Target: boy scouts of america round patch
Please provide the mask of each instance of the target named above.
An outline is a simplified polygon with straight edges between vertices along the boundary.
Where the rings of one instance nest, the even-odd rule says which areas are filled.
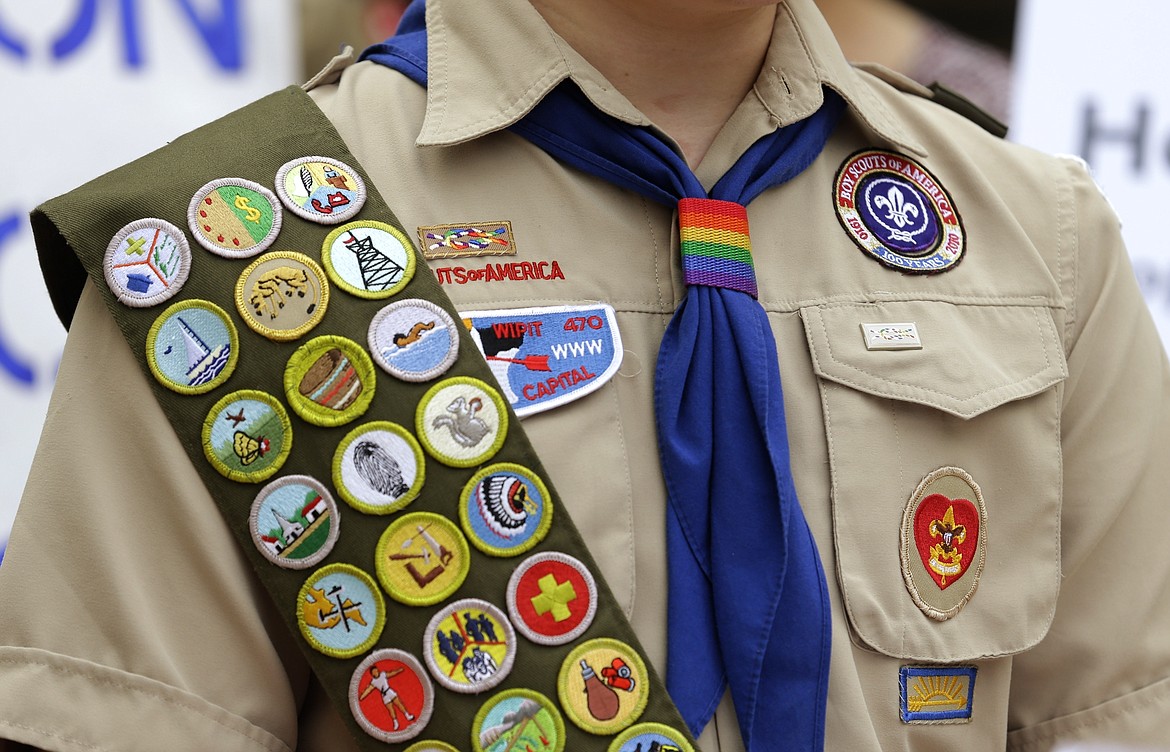
[[[237,310],[247,325],[255,331],[274,341],[289,341],[297,339],[315,327],[325,315],[330,291],[325,274],[319,265],[308,256],[288,251],[278,251],[266,254],[250,264],[238,279],[235,292]]]
[[[375,369],[369,356],[359,344],[346,338],[334,335],[325,335],[310,340],[298,348],[289,359],[284,373],[284,386],[287,399],[294,412],[309,423],[325,427],[339,426],[350,422],[366,412],[375,395]]]
[[[407,748],[406,752],[460,752],[456,748],[444,742],[430,740],[426,740],[415,744]]]
[[[631,727],[617,736],[610,745],[608,752],[650,752],[651,750],[665,752],[695,752],[683,734],[668,726],[657,723],[642,723]]]
[[[233,372],[237,364],[239,347],[237,330],[226,312],[211,302],[195,299],[189,299],[175,304],[166,309],[153,324],[147,335],[146,355],[152,373],[161,384],[181,394],[199,394],[207,392],[223,384]]]
[[[138,220],[123,227],[108,244],[104,261],[105,280],[118,301],[132,307],[150,307],[173,297],[182,287],[190,272],[192,257],[189,245],[183,232],[173,225],[160,219],[147,218]]]
[[[946,620],[956,615],[974,595],[985,561],[986,553],[987,513],[980,488],[968,473],[956,467],[943,467],[927,475],[912,495],[904,511],[901,535],[901,559],[904,581],[913,600],[926,615],[937,620]]]
[[[324,566],[312,573],[302,586],[298,595],[296,616],[302,634],[310,645],[323,654],[338,658],[352,658],[369,650],[381,634],[385,621],[385,605],[372,577],[356,567],[342,562]]]
[[[517,639],[512,626],[499,608],[486,601],[475,599],[463,599],[446,605],[433,616],[426,630],[423,643],[423,656],[429,670],[438,682],[452,691],[467,694],[477,694],[497,686],[510,672],[516,655]]]
[[[418,496],[425,480],[425,463],[421,447],[407,429],[391,422],[377,421],[361,425],[346,435],[335,452],[333,467],[333,482],[343,499],[357,510],[370,514],[388,514],[402,509]]]
[[[525,689],[508,689],[500,692],[488,699],[476,714],[472,728],[472,749],[476,752],[501,752],[505,750],[539,750],[543,752],[563,752],[566,744],[564,721],[554,705],[546,696],[534,691]]]
[[[340,519],[336,503],[326,487],[314,478],[303,475],[288,475],[266,485],[256,497],[250,513],[250,530],[254,543],[263,556],[278,566],[289,569],[304,569],[316,565],[330,553],[339,535]]]
[[[523,466],[507,463],[490,465],[476,473],[465,486],[461,494],[459,510],[462,527],[476,548],[490,555],[505,557],[517,555],[530,549],[545,537],[551,525],[553,509],[548,489],[539,477]]]
[[[289,161],[280,168],[277,174],[275,187],[281,201],[290,211],[307,220],[326,225],[340,224],[355,216],[360,210],[366,199],[366,188],[364,182],[354,169],[340,161],[321,156],[308,156]]]
[[[457,358],[459,341],[457,328],[453,318],[436,303],[420,299],[406,299],[389,304],[377,313],[370,324],[368,338],[370,348],[379,366],[395,377],[412,382],[428,381],[447,371]]]
[[[199,189],[191,200],[188,210],[188,224],[193,236],[205,249],[223,257],[239,259],[257,255],[272,245],[281,230],[282,212],[274,194],[259,184],[240,178],[225,178],[210,182]]]
[[[421,399],[416,412],[416,432],[424,448],[438,461],[453,467],[473,467],[493,457],[504,443],[508,424],[507,406],[500,395],[483,381],[468,377],[453,377],[440,382],[431,388]]]
[[[604,735],[617,733],[631,725],[642,713],[648,701],[649,687],[645,665],[640,657],[629,645],[606,637],[585,642],[570,652],[562,664],[558,678],[558,690],[561,703],[567,716],[575,725],[591,733]]]
[[[389,224],[372,220],[359,220],[333,230],[325,239],[322,249],[322,262],[332,280],[342,289],[358,297],[370,299],[388,298],[402,290],[414,275],[416,262],[412,244],[405,234]]]
[[[427,606],[444,601],[461,586],[470,569],[470,552],[467,542],[455,523],[440,515],[424,512],[416,512],[401,516],[390,524],[382,534],[376,547],[375,562],[378,579],[391,598],[406,605]]]
[[[373,652],[360,663],[351,678],[349,694],[350,707],[356,721],[371,736],[385,742],[401,742],[418,736],[427,725],[432,715],[434,699],[433,687],[418,660],[410,654],[398,649],[381,649]]]
[[[276,398],[264,392],[253,390],[241,390],[224,396],[209,411],[201,434],[205,456],[215,469],[229,479],[240,482],[254,483],[266,480],[278,471],[290,453],[293,439],[291,423],[285,409]]]
[[[936,179],[914,160],[892,152],[870,150],[855,153],[841,165],[835,184],[834,201],[841,224],[861,249],[884,265],[908,273],[935,273],[947,270],[960,261],[965,249],[965,235],[961,221],[950,196]]]
[[[508,610],[516,629],[533,642],[545,645],[560,645],[569,643],[585,632],[591,624],[597,609],[597,588],[594,578],[584,564],[575,558],[559,552],[542,552],[529,557],[516,568],[508,583],[507,596]]]

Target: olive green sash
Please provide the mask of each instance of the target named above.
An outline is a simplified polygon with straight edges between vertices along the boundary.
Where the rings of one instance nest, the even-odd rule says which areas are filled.
[[[103,295],[178,436],[228,524],[302,648],[310,664],[363,749],[387,748],[356,723],[349,705],[350,679],[366,654],[340,659],[312,649],[301,636],[296,614],[302,585],[314,571],[279,568],[262,555],[250,534],[249,512],[263,483],[234,482],[217,472],[205,457],[201,434],[207,414],[224,395],[242,389],[260,390],[284,400],[284,368],[295,348],[317,335],[334,334],[365,344],[370,321],[388,302],[408,297],[435,301],[458,322],[460,317],[414,248],[417,271],[405,289],[388,300],[366,300],[333,287],[323,323],[294,342],[274,342],[242,324],[236,311],[235,282],[253,259],[232,259],[213,254],[191,241],[192,273],[175,299],[150,307],[129,307],[115,297],[105,279],[103,265],[108,243],[125,225],[143,218],[161,218],[190,233],[186,217],[193,194],[208,182],[225,177],[243,178],[271,188],[280,165],[300,156],[325,155],[363,171],[329,121],[301,90],[292,86],[176,140],[173,144],[47,203],[32,214],[42,264],[58,314],[68,324],[87,274]],[[470,574],[451,600],[476,596],[505,609],[505,591],[514,569],[528,554],[558,550],[580,559],[595,575],[600,593],[597,613],[588,631],[569,644],[550,647],[519,637],[514,667],[502,684],[483,694],[454,692],[434,682],[434,715],[417,739],[399,743],[403,749],[422,739],[442,740],[461,750],[469,749],[474,716],[496,692],[521,687],[539,692],[558,705],[557,675],[569,653],[586,640],[611,637],[642,651],[636,639],[511,410],[506,442],[489,463],[514,463],[530,469],[548,485],[556,516],[547,535],[531,552],[515,557],[489,556],[472,547]],[[149,332],[166,306],[189,298],[210,301],[231,314],[239,333],[239,365],[226,383],[205,394],[183,395],[162,387],[150,374],[146,353]],[[430,382],[412,383],[377,373],[377,396],[368,412],[348,427],[317,428],[290,413],[294,439],[289,458],[276,477],[303,473],[330,485],[335,449],[351,427],[370,421],[389,421],[414,430],[416,405],[437,380],[460,376],[496,384],[464,328],[459,326],[460,358],[446,374]],[[345,562],[372,575],[379,537],[401,512],[386,516],[365,514],[348,505],[334,492],[340,511],[340,538],[321,565]],[[438,513],[458,521],[455,501],[479,467],[454,468],[427,456],[423,491],[406,510]],[[372,649],[398,648],[421,658],[424,630],[439,606],[421,607],[402,604],[382,594],[386,609],[386,626]],[[297,251],[320,261],[323,241],[333,228],[284,212],[280,233],[270,250]],[[693,743],[656,673],[648,669],[649,700],[637,723],[656,722],[671,727]],[[608,750],[616,734],[592,733],[566,721],[563,734],[568,750]],[[365,174],[369,195],[358,219],[376,219],[403,229]]]

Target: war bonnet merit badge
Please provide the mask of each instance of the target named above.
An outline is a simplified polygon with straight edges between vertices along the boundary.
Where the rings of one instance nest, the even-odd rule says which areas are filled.
[[[869,150],[856,153],[843,162],[834,185],[834,203],[842,225],[859,247],[884,265],[907,273],[918,274],[938,273],[950,269],[960,261],[965,249],[965,235],[961,220],[950,196],[937,180],[919,164],[909,158],[890,152]]]

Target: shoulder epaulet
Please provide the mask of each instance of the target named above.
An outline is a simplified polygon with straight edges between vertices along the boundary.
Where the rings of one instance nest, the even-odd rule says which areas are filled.
[[[998,138],[1004,138],[1009,130],[1006,125],[961,94],[938,82],[932,83],[928,88],[902,74],[880,65],[872,63],[860,63],[855,66],[901,91],[931,100],[963,116]]]

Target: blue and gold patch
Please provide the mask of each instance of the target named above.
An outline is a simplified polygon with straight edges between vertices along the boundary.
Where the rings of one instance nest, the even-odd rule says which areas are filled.
[[[903,723],[920,724],[966,723],[971,720],[974,689],[977,671],[976,666],[903,666],[900,670],[900,712]]]

